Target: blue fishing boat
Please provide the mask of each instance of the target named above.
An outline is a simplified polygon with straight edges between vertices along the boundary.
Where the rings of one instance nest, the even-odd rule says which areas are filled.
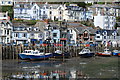
[[[32,52],[33,54],[33,50],[24,50],[23,52],[18,54],[21,59],[29,59],[29,58],[28,54],[29,56]]]
[[[40,59],[40,60],[44,59],[48,59],[48,58],[52,57],[52,53],[44,53],[43,50],[37,51],[39,50],[24,50],[26,51],[22,51],[24,52],[19,54],[19,55],[21,59],[25,59],[36,60]]]
[[[113,56],[118,56],[118,55],[120,52],[119,50],[113,50],[112,53]]]
[[[89,49],[85,48],[83,49],[81,49],[83,50],[79,52],[79,55],[82,57],[91,57],[95,55],[95,53],[91,52]]]

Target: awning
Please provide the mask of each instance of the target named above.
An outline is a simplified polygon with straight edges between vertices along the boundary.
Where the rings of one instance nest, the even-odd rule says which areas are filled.
[[[31,41],[37,41],[37,39],[31,39]]]
[[[67,40],[67,38],[60,38],[60,40]]]

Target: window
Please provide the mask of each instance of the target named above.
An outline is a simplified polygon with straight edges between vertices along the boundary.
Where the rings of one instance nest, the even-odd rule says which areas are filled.
[[[51,10],[50,13],[51,14],[52,14]]]
[[[42,34],[39,34],[38,37],[42,38]]]
[[[11,1],[8,1],[8,4],[11,4]]]
[[[2,1],[2,4],[4,4],[4,1]]]
[[[59,10],[61,10],[61,7],[59,7]]]
[[[71,34],[70,37],[71,38],[74,36]]]
[[[57,33],[53,33],[53,37],[57,37]]]
[[[7,35],[9,35],[9,30],[7,30]]]
[[[28,35],[25,33],[24,32],[23,37],[26,37]]]
[[[52,9],[52,7],[49,8]]]
[[[99,31],[95,32],[98,34],[99,34]]]
[[[5,35],[7,31],[5,29]]]
[[[3,16],[6,17],[6,15]]]
[[[114,39],[116,39],[116,36],[114,36]]]
[[[104,31],[103,35],[107,35],[107,33],[108,32]]]
[[[106,39],[106,36],[104,36],[104,39]]]
[[[7,42],[9,42],[9,38],[7,38]]]
[[[31,33],[31,36],[34,36],[34,33]]]
[[[88,37],[88,34],[86,30],[83,35],[84,37]]]
[[[45,11],[43,11],[43,14],[45,14]]]
[[[72,29],[71,32],[72,34]]]
[[[60,14],[62,14],[61,10],[59,13]]]
[[[61,15],[60,17],[60,21],[62,19]]]
[[[16,32],[16,37],[18,37],[18,34]]]
[[[97,36],[97,38],[100,38],[100,36]]]
[[[36,6],[33,8],[36,9]]]

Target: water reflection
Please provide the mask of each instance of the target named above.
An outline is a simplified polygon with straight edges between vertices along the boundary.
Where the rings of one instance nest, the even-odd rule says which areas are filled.
[[[69,79],[72,78],[70,79],[75,78],[90,78],[88,76],[82,73],[82,71],[71,70],[69,71],[56,70],[54,71],[34,71],[27,73],[21,73],[13,74],[8,78],[13,79],[29,79],[27,80],[32,79],[48,79],[55,80],[53,79],[57,80],[61,80],[65,78]]]
[[[24,69],[26,65],[27,66],[31,66],[40,67],[40,66],[47,67],[56,67],[54,66],[58,67],[59,66],[64,62],[60,61],[22,61],[18,63],[20,64],[18,65],[24,65]]]

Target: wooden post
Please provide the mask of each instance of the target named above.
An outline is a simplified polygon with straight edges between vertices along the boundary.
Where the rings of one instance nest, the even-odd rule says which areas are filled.
[[[2,49],[2,45],[0,43],[0,80],[2,80],[2,56],[3,50]]]
[[[2,49],[1,54],[2,52],[1,56],[2,54],[2,59],[3,61],[5,57],[4,50],[5,49],[4,46],[1,45]]]

